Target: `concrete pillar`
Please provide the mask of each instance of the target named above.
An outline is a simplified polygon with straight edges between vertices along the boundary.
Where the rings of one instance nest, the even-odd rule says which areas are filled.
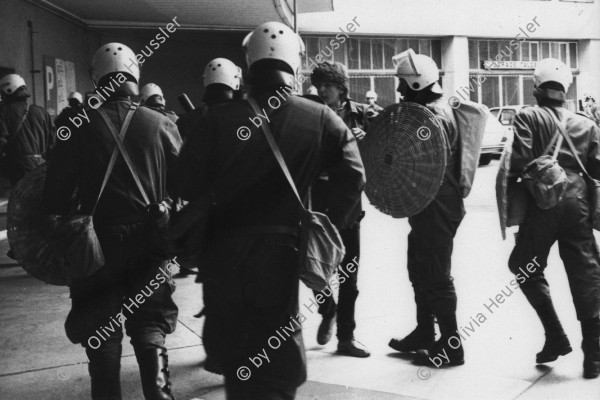
[[[449,97],[456,95],[456,91],[462,87],[468,87],[469,81],[469,65],[468,42],[468,38],[463,36],[453,36],[442,39],[442,66],[444,74],[443,79],[443,84],[444,96]]]
[[[599,102],[600,92],[600,40],[596,39],[584,40],[579,41],[579,69],[581,72],[577,79],[577,93],[578,99],[583,99],[584,93],[590,93],[596,96],[596,101]]]

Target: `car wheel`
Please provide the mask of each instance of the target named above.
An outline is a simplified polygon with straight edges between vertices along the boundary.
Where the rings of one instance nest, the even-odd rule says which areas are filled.
[[[482,154],[481,156],[480,154],[479,164],[482,165],[489,165],[492,159],[492,154]]]

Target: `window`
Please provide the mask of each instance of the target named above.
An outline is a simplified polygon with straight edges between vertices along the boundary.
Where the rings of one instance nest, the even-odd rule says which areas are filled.
[[[523,42],[520,47],[521,47],[521,61],[532,61],[530,57],[530,47],[528,42]]]
[[[569,44],[569,49],[570,67],[573,68],[577,68],[578,65],[577,60],[578,62],[577,43],[572,42],[570,43]]]
[[[567,65],[569,65],[569,63],[567,59],[568,53],[567,48],[568,50],[568,44],[566,43],[560,43],[560,60]]]
[[[394,39],[384,39],[383,41],[384,53],[384,64],[385,62],[384,68],[387,69],[394,69],[393,63],[392,61],[392,57],[398,53],[396,53],[395,44],[396,40]]]
[[[482,98],[481,102],[489,107],[496,107],[500,105],[499,98],[499,77],[494,76],[490,76],[483,82],[481,86]]]
[[[534,86],[533,77],[531,76],[523,76],[522,82],[523,88],[523,104],[532,105],[536,104],[536,100],[534,96],[533,97]]]
[[[469,68],[472,69],[477,69],[479,68],[478,61],[478,55],[477,42],[473,40],[469,40],[468,42],[469,62]]]
[[[490,60],[495,60],[499,53],[502,56],[501,61],[508,61],[536,62],[542,59],[551,57],[559,59],[572,68],[577,68],[577,42],[529,41],[525,41],[519,42],[519,47],[510,46],[510,40],[475,40],[473,39],[469,41],[469,61],[470,69],[483,69],[483,62]],[[431,42],[433,47],[435,42]]]
[[[354,99],[359,102],[364,102],[364,96],[367,91],[371,89],[371,81],[369,77],[363,77],[365,76],[358,77],[350,77],[349,86],[350,86],[349,91],[349,95]]]
[[[318,53],[320,53],[325,61],[333,61],[333,52],[331,46],[329,46],[329,40],[326,38],[319,38],[318,43],[319,41],[319,49]]]
[[[351,69],[359,69],[359,43],[357,39],[349,39],[347,48],[348,52],[348,68]]]
[[[489,54],[489,52],[488,41],[478,41],[479,53],[479,57],[480,63],[478,63],[479,68],[483,68],[481,62],[485,61],[491,58]]]
[[[380,39],[371,39],[372,51],[372,69],[383,69],[384,63],[383,56],[384,58],[383,49],[383,41]]]
[[[542,59],[551,57],[550,56],[550,43],[548,42],[542,42],[541,45],[542,51],[542,55],[541,57]]]
[[[360,47],[359,53],[360,55],[359,59],[360,61],[360,65],[359,69],[372,69],[371,54],[371,43],[370,39],[359,39]]]
[[[398,85],[395,76],[383,76],[381,77],[374,77],[374,90],[378,95],[378,99],[377,103],[382,107],[386,107],[397,102],[397,94],[396,89]]]
[[[542,58],[539,57],[539,43],[537,42],[530,42],[530,47],[531,61],[538,61]]]
[[[502,76],[502,92],[503,98],[502,105],[517,105],[520,103],[519,98],[519,76]]]
[[[551,42],[550,45],[550,57],[555,58],[559,58],[559,47],[557,42]]]

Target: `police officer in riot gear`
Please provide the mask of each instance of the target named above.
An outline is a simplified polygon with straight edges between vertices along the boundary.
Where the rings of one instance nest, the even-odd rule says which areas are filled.
[[[202,99],[204,103],[205,107],[200,107],[183,115],[177,123],[181,134],[183,138],[187,138],[190,129],[196,126],[206,111],[220,104],[232,101],[241,93],[242,75],[242,69],[229,60],[224,58],[216,58],[208,63],[204,69],[203,78],[203,83],[205,88],[205,92]]]
[[[248,120],[258,118],[247,101],[233,101],[211,108],[189,136],[180,155],[179,195],[185,200],[194,200],[210,193],[214,203],[212,215],[215,227],[203,258],[203,265],[207,270],[204,282],[204,302],[206,306],[206,320],[203,337],[206,349],[223,366],[228,399],[279,400],[295,398],[296,389],[306,378],[305,356],[300,324],[306,317],[298,307],[298,229],[301,212],[294,195],[266,141],[264,133]],[[328,171],[337,200],[331,207],[330,218],[341,229],[352,223],[348,215],[358,202],[364,182],[364,172],[354,137],[340,118],[326,106],[293,94],[294,79],[300,67],[304,46],[300,38],[287,26],[278,22],[268,22],[259,26],[245,38],[243,44],[249,68],[250,96],[269,114],[270,126],[301,197],[305,199],[310,186],[321,172]],[[293,329],[288,331],[278,345],[273,338],[277,330],[292,323]],[[270,361],[258,365],[257,353],[264,348]],[[242,366],[251,367],[251,378],[245,381]],[[245,128],[248,135],[238,135]]]
[[[572,351],[570,343],[553,306],[549,285],[544,274],[550,249],[556,241],[567,273],[577,317],[581,323],[583,338],[582,347],[584,355],[584,378],[597,378],[600,374],[600,259],[596,242],[593,234],[587,183],[576,159],[565,140],[556,159],[567,175],[568,183],[563,199],[555,206],[549,209],[540,209],[530,195],[525,220],[520,225],[515,247],[509,259],[510,270],[516,274],[534,259],[540,265],[520,286],[525,296],[540,318],[545,332],[545,344],[536,357],[536,363],[550,362]],[[539,61],[534,72],[535,96],[539,106],[526,108],[520,111],[514,122],[515,132],[511,162],[512,184],[521,184],[515,181],[530,162],[539,157],[559,129],[559,124],[563,124],[566,133],[573,143],[579,157],[589,174],[596,179],[600,179],[600,129],[589,119],[571,112],[563,107],[572,78],[571,69],[559,60],[550,58]]]
[[[166,116],[134,103],[130,98],[138,94],[139,68],[132,50],[121,43],[108,43],[99,48],[92,61],[92,76],[98,92],[108,96],[103,104],[94,102],[84,109],[86,120],[78,127],[72,127],[71,138],[58,143],[50,156],[44,191],[44,204],[50,214],[68,215],[73,206],[73,194],[77,193],[79,213],[93,215],[94,227],[106,260],[102,268],[87,278],[74,280],[70,287],[72,306],[65,324],[67,338],[83,346],[89,359],[92,399],[121,399],[120,362],[124,327],[131,340],[139,367],[144,397],[149,400],[172,400],[165,336],[174,331],[179,310],[171,298],[174,286],[164,258],[153,253],[154,245],[147,237],[150,222],[148,213],[167,197],[167,186],[171,184],[175,160],[182,142],[176,127]],[[127,119],[131,117],[129,128],[124,132],[123,144],[130,157],[144,196],[119,152],[113,170],[99,199],[98,194],[116,143],[109,129],[111,123],[118,133]]]
[[[68,106],[64,108],[60,114],[56,117],[55,122],[55,126],[59,127],[67,125],[70,117],[76,116],[84,108],[83,97],[79,92],[71,92],[68,97]]]
[[[27,173],[45,162],[45,157],[56,141],[53,124],[50,116],[45,110],[38,106],[28,104],[27,100],[31,95],[22,77],[16,74],[9,74],[0,79],[0,94],[2,101],[0,108],[0,172],[9,180],[13,186]]]
[[[417,312],[417,327],[408,335],[401,339],[392,339],[389,343],[390,347],[401,352],[416,352],[420,350],[427,351],[418,355],[415,361],[421,364],[431,364],[427,355],[447,354],[447,359],[442,360],[445,365],[464,365],[464,351],[461,344],[456,344],[460,339],[456,333],[458,328],[456,317],[457,297],[451,274],[451,260],[454,237],[465,213],[462,195],[456,184],[459,179],[457,175],[458,151],[458,130],[452,123],[452,110],[448,104],[442,100],[442,89],[439,84],[439,70],[436,64],[430,57],[415,53],[410,49],[393,57],[400,83],[398,89],[405,101],[412,102],[428,107],[436,116],[436,121],[446,136],[449,145],[446,172],[441,186],[434,200],[419,214],[409,217],[411,229],[408,239],[408,254],[407,261],[410,280],[414,289]],[[437,320],[441,335],[435,342],[434,316]]]
[[[140,91],[140,103],[145,106],[159,112],[164,115],[168,117],[172,122],[176,123],[179,117],[172,111],[166,109],[166,101],[163,94],[162,89],[157,85],[153,83],[149,83],[144,85]]]

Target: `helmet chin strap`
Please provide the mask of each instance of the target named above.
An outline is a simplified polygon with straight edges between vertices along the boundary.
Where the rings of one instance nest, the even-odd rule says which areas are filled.
[[[566,95],[564,92],[557,90],[546,88],[542,89],[535,87],[533,95],[538,99],[549,99],[564,102],[566,101]]]

